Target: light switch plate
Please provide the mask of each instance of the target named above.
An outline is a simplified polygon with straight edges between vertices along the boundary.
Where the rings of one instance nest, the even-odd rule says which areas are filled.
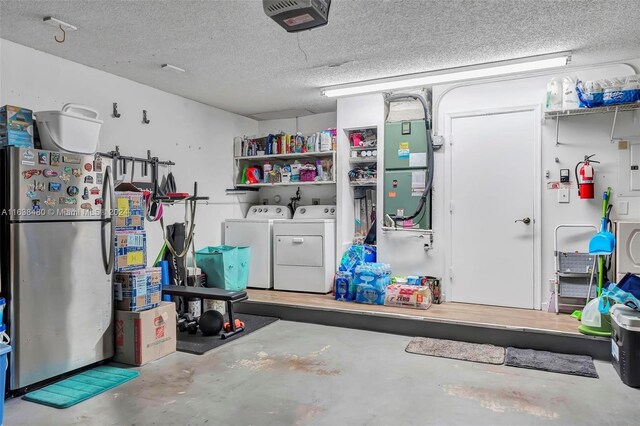
[[[616,211],[617,215],[628,215],[629,213],[629,202],[627,201],[618,201]]]
[[[569,203],[570,201],[570,190],[565,188],[566,189],[559,189],[558,192],[558,202],[561,203]]]

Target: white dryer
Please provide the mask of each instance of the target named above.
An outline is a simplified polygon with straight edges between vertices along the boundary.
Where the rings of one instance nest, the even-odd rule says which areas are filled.
[[[291,213],[288,207],[277,205],[257,205],[251,207],[244,219],[229,219],[225,220],[224,244],[232,246],[246,246],[251,247],[251,252],[248,282],[248,287],[267,289],[273,288],[273,280],[272,229],[275,222],[291,219]]]
[[[627,273],[632,273],[640,275],[640,222],[634,221],[615,221],[616,248],[615,261],[617,283]]]
[[[274,289],[327,294],[332,290],[333,280],[335,271],[336,209],[335,205],[298,206],[292,220],[276,222],[273,226],[274,244]]]

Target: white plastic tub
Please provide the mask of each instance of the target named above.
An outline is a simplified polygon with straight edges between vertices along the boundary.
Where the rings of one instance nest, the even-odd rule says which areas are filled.
[[[97,151],[99,134],[103,121],[98,119],[99,114],[97,110],[86,106],[70,103],[63,106],[62,111],[41,111],[35,113],[41,143],[44,150],[62,151],[79,154],[92,154]]]

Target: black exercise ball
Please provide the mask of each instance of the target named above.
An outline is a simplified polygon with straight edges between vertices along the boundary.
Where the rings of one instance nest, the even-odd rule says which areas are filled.
[[[200,329],[205,336],[214,336],[219,334],[223,327],[224,322],[224,318],[222,314],[216,310],[209,310],[200,315],[199,323]]]

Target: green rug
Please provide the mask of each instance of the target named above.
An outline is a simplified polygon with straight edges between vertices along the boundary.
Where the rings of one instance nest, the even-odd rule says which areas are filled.
[[[24,396],[25,400],[57,408],[67,408],[104,392],[120,385],[139,376],[140,372],[120,368],[105,366],[99,366],[56,383],[30,393]]]

